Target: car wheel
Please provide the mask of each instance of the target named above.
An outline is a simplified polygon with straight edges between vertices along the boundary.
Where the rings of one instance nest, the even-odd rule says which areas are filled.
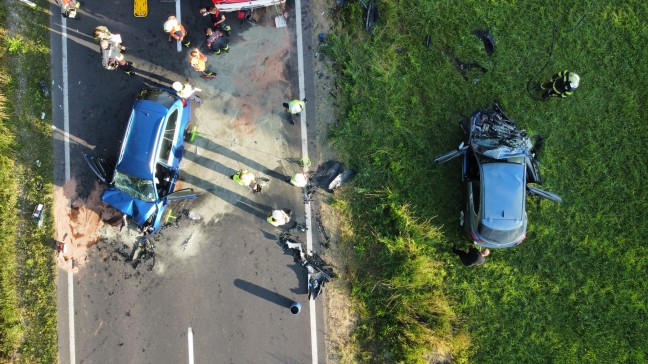
[[[462,227],[464,226],[465,220],[465,216],[464,211],[460,211],[459,226]]]

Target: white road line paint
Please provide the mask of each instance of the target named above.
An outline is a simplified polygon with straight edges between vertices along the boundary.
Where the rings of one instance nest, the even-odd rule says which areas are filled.
[[[65,182],[69,181],[71,177],[70,167],[69,124],[68,70],[67,47],[67,31],[66,18],[62,18],[62,71],[63,101],[63,112],[64,124],[63,128],[64,142],[64,155],[65,165],[64,169],[65,177]],[[75,337],[74,304],[73,275],[72,270],[74,262],[70,261],[70,269],[67,273],[68,293],[68,315],[69,337],[69,346],[70,364],[75,364]]]
[[[299,100],[305,98],[304,70],[303,51],[302,17],[301,12],[301,0],[295,0],[297,47],[298,64]],[[311,347],[312,363],[318,363],[318,346],[316,320],[316,306],[314,300],[309,300],[310,323],[311,333]],[[306,243],[307,251],[312,253],[313,247],[311,205],[307,198],[304,198],[305,202]],[[309,161],[306,116],[306,108],[300,113],[301,125],[302,154],[305,161]],[[304,172],[308,172],[308,165],[304,165]],[[306,192],[304,188],[304,197],[306,197]]]
[[[188,330],[188,346],[189,364],[194,364],[194,360],[193,341],[193,332],[191,327],[189,327]]]
[[[176,0],[175,2],[176,8],[176,17],[179,23],[182,23],[181,18],[180,0]],[[177,52],[181,52],[182,48],[182,45],[180,41],[177,41]]]

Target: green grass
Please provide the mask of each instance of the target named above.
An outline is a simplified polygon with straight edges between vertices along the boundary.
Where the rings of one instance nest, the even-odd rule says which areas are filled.
[[[52,169],[51,100],[44,98],[37,83],[42,79],[49,84],[50,74],[49,35],[49,14],[44,11],[23,6],[18,2],[3,2],[0,6],[0,181],[2,187],[0,194],[0,362],[33,363],[57,363],[57,327],[52,217]],[[45,204],[43,223],[39,229],[31,214],[37,202]],[[39,5],[49,7],[49,3],[40,0]],[[47,116],[41,121],[43,111]]]
[[[648,203],[648,166],[643,152],[648,144],[648,128],[645,121],[648,78],[648,5],[641,1],[596,1],[589,11],[590,2],[553,2],[549,5],[530,1],[380,1],[378,22],[371,37],[362,28],[362,8],[353,2],[342,9],[334,34],[328,36],[327,52],[339,73],[341,122],[331,130],[330,142],[345,161],[359,172],[352,188],[340,197],[355,227],[343,244],[356,253],[349,278],[361,320],[354,335],[360,346],[356,359],[364,362],[425,361],[434,353],[462,362],[527,363],[631,363],[648,361],[647,291],[648,249],[643,240],[648,231],[642,217]],[[467,270],[449,250],[466,241],[457,226],[461,200],[458,161],[437,167],[430,159],[457,146],[462,137],[457,122],[480,108],[490,107],[495,100],[521,127],[545,137],[545,147],[539,156],[546,188],[564,197],[563,205],[528,198],[529,230],[525,244],[512,249],[495,251],[485,266]],[[569,99],[537,102],[525,91],[528,80],[542,81],[563,68],[575,71],[582,77],[579,89]],[[490,27],[497,42],[495,55],[488,57],[472,30]],[[393,306],[420,299],[420,279],[432,288],[424,294],[423,304],[410,311],[393,312]],[[489,69],[487,74],[472,69],[463,77],[452,64],[455,57],[465,62],[477,62]],[[428,302],[436,313],[435,320],[424,319],[425,330],[417,326]],[[551,49],[553,23],[557,28],[552,56],[542,70]],[[431,35],[431,49],[425,48],[425,36]],[[585,13],[583,22],[573,29]]]

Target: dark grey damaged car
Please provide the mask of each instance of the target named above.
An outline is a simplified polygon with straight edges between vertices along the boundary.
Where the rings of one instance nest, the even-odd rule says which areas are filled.
[[[542,184],[538,161],[535,158],[536,149],[533,145],[531,138],[503,113],[497,104],[491,109],[477,112],[468,120],[462,121],[461,126],[467,136],[466,141],[462,142],[457,149],[436,157],[434,162],[443,163],[462,156],[462,174],[461,179],[465,195],[464,207],[461,213],[460,222],[469,238],[477,245],[489,248],[509,248],[522,243],[526,236],[527,225],[526,202],[527,194],[562,203],[561,197],[529,184]]]

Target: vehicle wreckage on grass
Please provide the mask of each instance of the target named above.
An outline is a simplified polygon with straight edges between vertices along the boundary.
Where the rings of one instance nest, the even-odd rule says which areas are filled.
[[[534,146],[530,137],[502,112],[499,105],[495,104],[492,110],[479,111],[469,119],[461,122],[461,126],[467,137],[456,150],[437,156],[433,161],[443,163],[458,157],[462,156],[462,181],[465,199],[463,209],[460,214],[460,222],[469,238],[477,245],[488,248],[509,248],[522,243],[526,236],[527,223],[526,204],[526,195],[538,196],[557,202],[562,202],[561,197],[531,185],[542,183],[539,164],[535,157],[541,141],[540,137]]]

